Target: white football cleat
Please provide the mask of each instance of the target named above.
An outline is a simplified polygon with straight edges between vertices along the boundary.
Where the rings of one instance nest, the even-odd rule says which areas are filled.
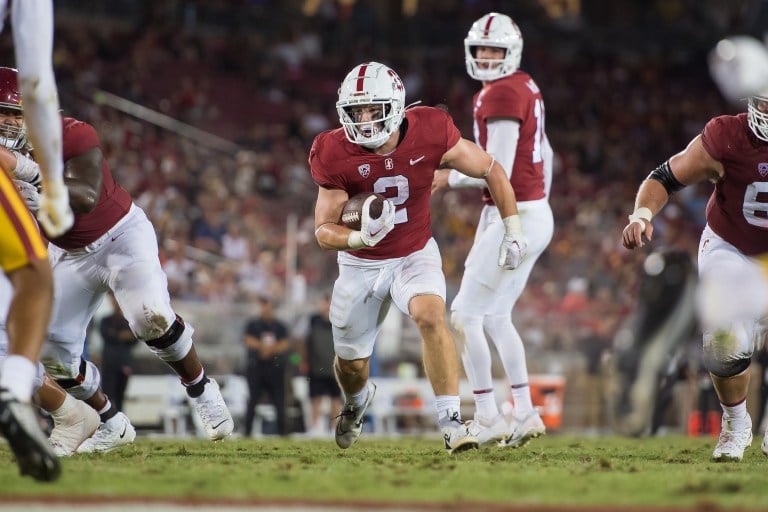
[[[458,412],[454,412],[451,416],[449,423],[441,428],[441,432],[443,439],[445,449],[449,455],[472,449],[477,449],[480,445],[473,422],[462,422],[459,418]]]
[[[220,440],[230,435],[234,429],[234,423],[230,412],[221,394],[220,387],[215,379],[209,377],[209,382],[205,384],[203,393],[199,396],[195,398],[189,398],[190,402],[197,413],[207,434],[211,440],[215,441]]]
[[[748,426],[738,430],[732,430],[730,421],[723,416],[721,430],[718,442],[712,454],[712,460],[716,462],[737,462],[742,460],[745,449],[751,445],[753,439],[751,417],[747,414]],[[762,446],[765,447],[765,439]]]
[[[761,449],[764,455],[768,456],[768,431],[767,429],[761,444]]]
[[[88,438],[77,448],[76,453],[88,453],[99,452],[106,453],[120,447],[134,442],[136,435],[135,430],[127,416],[123,412],[118,412],[115,416],[100,425],[92,437]]]
[[[50,413],[54,426],[49,438],[50,443],[55,454],[60,457],[72,456],[80,445],[94,434],[99,427],[101,422],[99,415],[94,409],[84,402],[76,399],[68,394],[63,405],[58,409]]]
[[[335,431],[335,440],[337,445],[342,449],[346,449],[356,442],[362,431],[364,420],[365,412],[372,402],[375,395],[376,389],[375,383],[369,381],[368,385],[368,395],[363,405],[357,408],[351,404],[345,404],[337,419]]]
[[[476,414],[469,428],[478,439],[480,447],[491,444],[497,444],[508,439],[511,434],[511,430],[505,418],[502,414],[498,414],[495,418],[487,419],[480,415]]]
[[[523,417],[518,417],[513,414],[511,425],[511,435],[507,440],[499,443],[500,446],[510,447],[515,448],[523,446],[528,443],[531,439],[539,437],[546,433],[546,428],[536,408],[535,408]]]

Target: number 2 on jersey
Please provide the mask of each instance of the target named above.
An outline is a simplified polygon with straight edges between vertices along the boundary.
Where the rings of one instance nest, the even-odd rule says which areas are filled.
[[[407,177],[400,175],[388,176],[382,177],[376,180],[373,185],[373,192],[384,195],[387,189],[397,188],[397,195],[388,199],[396,206],[402,205],[409,198],[410,190]],[[395,218],[395,224],[400,224],[408,221],[407,208],[402,208],[396,211]]]

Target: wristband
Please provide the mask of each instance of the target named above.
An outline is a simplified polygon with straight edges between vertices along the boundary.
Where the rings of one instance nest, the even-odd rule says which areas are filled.
[[[521,223],[519,214],[516,214],[509,216],[502,219],[505,227],[505,234],[510,235],[516,238],[522,237],[523,233],[522,225]]]
[[[349,248],[354,250],[356,249],[360,249],[367,246],[366,245],[363,240],[361,231],[351,231],[348,237],[347,244]]]
[[[640,223],[644,231],[647,225],[651,220],[653,215],[650,209],[646,207],[639,207],[630,215],[628,217],[630,224],[636,222]]]

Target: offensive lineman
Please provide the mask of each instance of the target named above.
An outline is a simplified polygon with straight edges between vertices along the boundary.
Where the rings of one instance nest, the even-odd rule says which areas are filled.
[[[634,210],[622,235],[623,245],[629,249],[641,248],[653,235],[652,219],[666,203],[670,195],[689,185],[707,180],[716,184],[706,208],[707,223],[700,239],[698,258],[698,271],[701,283],[700,304],[705,361],[723,410],[722,431],[712,455],[714,461],[740,461],[752,440],[752,422],[746,407],[751,356],[764,334],[768,309],[764,291],[753,289],[765,282],[756,256],[768,252],[768,204],[763,197],[768,191],[768,87],[759,92],[754,92],[747,98],[747,112],[732,116],[717,116],[707,123],[702,133],[694,138],[687,147],[653,170],[638,190]],[[768,437],[763,439],[762,450],[768,456]],[[734,292],[741,297],[732,299]]]
[[[208,378],[197,356],[192,340],[193,328],[172,311],[165,275],[160,265],[154,228],[144,213],[115,181],[99,146],[99,139],[93,127],[76,119],[62,117],[65,178],[76,219],[73,227],[63,235],[50,240],[49,255],[55,280],[54,312],[48,332],[48,345],[42,359],[50,376],[75,397],[88,403],[100,414],[102,423],[96,433],[77,448],[78,452],[108,451],[134,441],[135,431],[128,418],[114,407],[100,388],[100,376],[97,366],[82,358],[87,327],[108,290],[113,292],[134,334],[179,375],[189,398],[210,438],[217,441],[231,434],[234,424],[215,380]],[[15,178],[30,184],[36,179],[36,164],[22,152],[14,152],[19,162],[14,173]],[[0,68],[0,91],[17,88],[17,72],[10,68]],[[22,186],[21,191],[31,207],[37,200],[35,187]],[[21,102],[5,107],[21,110]],[[0,115],[0,130],[8,119]],[[21,168],[28,172],[16,172]]]

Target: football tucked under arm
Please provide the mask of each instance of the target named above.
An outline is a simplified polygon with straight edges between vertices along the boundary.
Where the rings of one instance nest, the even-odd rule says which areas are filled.
[[[385,198],[378,194],[364,192],[351,197],[345,204],[342,212],[340,221],[345,226],[354,230],[360,230],[362,220],[364,203],[370,196],[374,197],[369,206],[369,213],[372,218],[379,218],[382,214]]]
[[[342,211],[340,223],[353,230],[350,234],[348,244],[350,248],[355,249],[374,246],[382,240],[394,227],[395,208],[392,202],[378,194],[368,193],[362,193],[349,198]]]

